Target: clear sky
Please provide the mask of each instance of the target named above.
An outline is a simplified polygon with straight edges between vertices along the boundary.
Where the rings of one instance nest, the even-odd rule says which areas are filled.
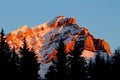
[[[80,25],[85,27],[88,28],[91,33],[97,38],[102,38],[104,39],[110,44],[112,51],[119,46],[120,46],[120,0],[0,0],[0,28],[2,28],[3,27],[6,33],[8,33],[13,30],[24,25],[26,25],[30,26],[30,27],[39,25],[40,24],[50,20],[59,15],[63,15],[67,17],[74,17],[77,19],[77,23]]]

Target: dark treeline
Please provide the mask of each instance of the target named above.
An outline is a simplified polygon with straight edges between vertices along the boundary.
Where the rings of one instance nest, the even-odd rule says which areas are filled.
[[[10,48],[7,42],[6,41],[5,35],[3,29],[2,30],[0,34],[0,80],[40,80],[40,75],[38,73],[40,67],[40,63],[38,63],[38,58],[35,53],[31,48],[31,50],[27,47],[27,43],[25,39],[24,38],[23,47],[20,48],[19,52],[15,53],[17,52],[13,49],[14,50],[10,49]]]
[[[97,53],[94,59],[93,58],[88,60],[84,59],[86,58],[81,57],[82,52],[83,51],[78,48],[81,46],[75,46],[75,49],[68,54],[66,54],[65,50],[65,46],[62,39],[59,42],[59,47],[56,47],[57,52],[58,52],[56,56],[58,57],[50,63],[52,63],[49,68],[47,74],[46,72],[45,77],[44,79],[40,78],[40,74],[38,73],[40,69],[40,63],[38,62],[38,58],[35,53],[33,49],[29,49],[27,46],[27,43],[25,37],[24,40],[23,45],[17,53],[16,52],[14,49],[11,49],[6,41],[5,35],[3,29],[0,34],[0,80],[120,80],[120,48],[116,49],[112,56],[107,55],[107,54],[103,56],[103,52],[95,52]]]

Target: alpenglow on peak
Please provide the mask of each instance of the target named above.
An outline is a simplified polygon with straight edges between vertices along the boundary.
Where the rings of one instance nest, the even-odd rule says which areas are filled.
[[[11,48],[13,48],[14,47],[17,52],[21,46],[22,47],[24,37],[26,37],[26,40],[29,48],[33,48],[35,50],[36,54],[40,55],[42,60],[46,62],[46,63],[52,61],[50,60],[56,58],[57,51],[55,50],[56,46],[58,46],[60,38],[61,40],[61,37],[64,41],[65,47],[66,48],[65,52],[68,53],[73,50],[76,45],[78,45],[80,50],[82,50],[82,56],[86,57],[87,58],[93,57],[95,52],[99,52],[100,51],[108,54],[111,55],[111,52],[109,44],[103,39],[97,39],[89,32],[87,28],[79,26],[76,22],[76,19],[71,17],[69,18],[68,18],[64,16],[58,16],[48,22],[42,24],[34,27],[29,27],[26,25],[11,32],[6,36],[6,38],[8,42],[8,45],[9,43]]]

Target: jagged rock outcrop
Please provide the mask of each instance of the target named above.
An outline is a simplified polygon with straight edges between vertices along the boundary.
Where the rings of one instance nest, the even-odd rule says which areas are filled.
[[[60,22],[58,22],[58,26],[68,26],[74,24],[76,24],[76,19],[74,18],[68,18],[64,19]]]
[[[57,17],[52,21],[49,23],[47,24],[52,28],[54,28],[58,26],[68,26],[74,24],[76,24],[76,19],[74,18],[66,18],[63,16],[59,16]]]

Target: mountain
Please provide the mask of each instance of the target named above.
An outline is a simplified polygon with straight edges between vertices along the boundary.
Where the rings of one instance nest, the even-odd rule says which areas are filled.
[[[41,60],[46,63],[50,62],[52,58],[53,59],[57,57],[56,56],[57,51],[55,49],[57,45],[58,47],[59,40],[62,38],[64,41],[66,49],[66,53],[68,53],[72,50],[74,50],[74,46],[76,46],[75,42],[76,43],[77,41],[77,45],[79,45],[81,50],[83,51],[81,55],[87,58],[93,57],[95,52],[99,51],[104,52],[110,55],[111,55],[111,52],[109,44],[103,39],[97,39],[89,32],[87,28],[80,26],[76,23],[76,19],[71,17],[69,18],[64,17],[66,16],[59,16],[57,17],[56,17],[52,20],[43,24],[33,27],[29,27],[26,25],[15,30],[9,33],[6,37],[7,41],[11,48],[15,48],[16,51],[18,51],[20,47],[22,47],[24,37],[26,37],[26,40],[29,48],[33,48],[38,55],[39,55]]]

